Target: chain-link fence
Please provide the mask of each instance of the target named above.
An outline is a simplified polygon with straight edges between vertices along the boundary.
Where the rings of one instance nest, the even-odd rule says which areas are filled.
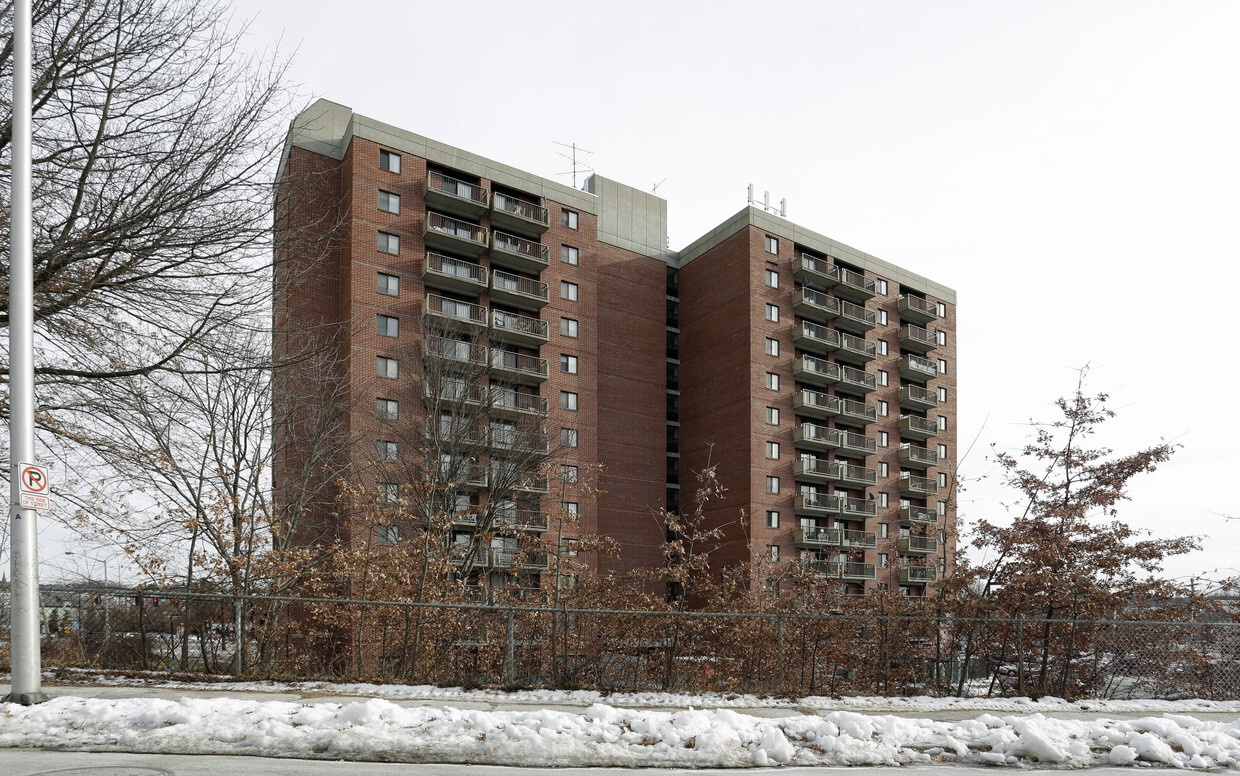
[[[43,592],[44,666],[174,671],[286,678],[601,689],[623,691],[704,691],[823,695],[1057,696],[1067,698],[1240,698],[1240,624],[1228,622],[1183,622],[986,619],[949,616],[623,611],[471,604],[434,604],[78,589]]]

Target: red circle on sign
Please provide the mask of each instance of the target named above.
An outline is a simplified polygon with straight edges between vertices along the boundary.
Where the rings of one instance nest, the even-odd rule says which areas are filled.
[[[36,467],[27,467],[22,470],[20,475],[23,485],[28,491],[37,492],[45,491],[48,487],[48,483],[43,471]]]

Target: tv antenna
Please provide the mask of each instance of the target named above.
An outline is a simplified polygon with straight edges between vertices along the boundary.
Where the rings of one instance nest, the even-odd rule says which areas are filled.
[[[557,154],[572,161],[572,170],[558,173],[560,175],[572,174],[573,188],[577,188],[577,175],[580,167],[581,172],[594,172],[593,168],[578,161],[578,154],[593,154],[594,152],[579,147],[574,143],[567,144],[556,141],[551,142],[566,149],[571,149],[571,154],[563,151],[557,151]]]
[[[781,218],[786,218],[787,207],[786,206],[786,198],[781,200],[777,209],[770,204],[770,194],[768,190],[763,193],[763,199],[761,203],[756,202],[754,198],[754,187],[752,183],[748,185],[748,205],[753,206],[760,205],[765,211],[777,213]]]
[[[657,188],[667,181],[667,177],[658,182],[654,184],[652,188],[652,193],[657,193]]]

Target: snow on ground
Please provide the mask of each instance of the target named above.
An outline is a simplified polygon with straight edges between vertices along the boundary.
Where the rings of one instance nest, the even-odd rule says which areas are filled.
[[[243,754],[282,757],[535,766],[625,766],[690,768],[795,765],[892,765],[946,761],[1001,765],[1077,767],[1124,764],[1203,768],[1240,768],[1240,721],[1212,722],[1174,713],[1131,720],[1054,720],[1037,713],[1002,716],[984,713],[971,720],[951,722],[841,711],[776,718],[755,717],[724,708],[665,711],[624,708],[597,703],[579,711],[531,710],[460,710],[449,706],[405,708],[382,698],[349,703],[298,703],[228,698],[138,699],[94,699],[62,697],[30,707],[0,703],[0,747],[31,747],[153,753]]]

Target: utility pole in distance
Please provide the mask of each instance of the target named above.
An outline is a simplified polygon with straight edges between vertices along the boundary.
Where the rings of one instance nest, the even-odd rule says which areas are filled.
[[[29,705],[47,700],[41,689],[41,665],[37,555],[36,508],[22,506],[21,475],[24,462],[35,462],[34,448],[33,341],[33,269],[31,167],[32,150],[31,27],[31,0],[16,0],[14,7],[14,44],[11,197],[11,234],[9,328],[10,378],[10,540],[11,562],[10,617],[11,687],[5,701]]]

